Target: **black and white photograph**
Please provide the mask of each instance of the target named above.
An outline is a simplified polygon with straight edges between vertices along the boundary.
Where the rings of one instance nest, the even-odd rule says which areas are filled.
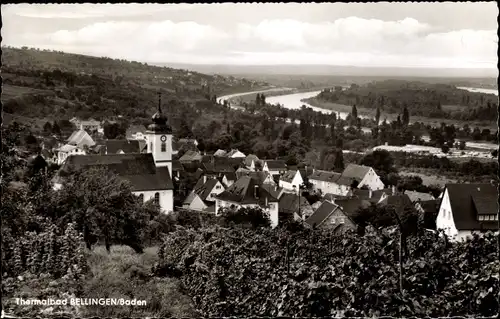
[[[2,284],[1,318],[219,318],[223,317],[378,318],[496,317],[500,311],[500,264],[498,168],[498,2],[204,3],[2,4],[1,56],[2,102],[1,232]]]

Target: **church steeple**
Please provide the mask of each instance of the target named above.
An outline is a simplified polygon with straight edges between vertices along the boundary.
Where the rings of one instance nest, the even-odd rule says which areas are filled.
[[[162,113],[161,106],[161,92],[158,92],[158,110],[152,117],[152,121],[153,123],[148,126],[148,130],[158,133],[161,133],[168,134],[172,133],[172,128],[167,124],[168,120],[166,116]]]

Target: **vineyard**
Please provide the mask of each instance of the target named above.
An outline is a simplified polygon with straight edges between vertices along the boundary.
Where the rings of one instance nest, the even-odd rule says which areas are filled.
[[[488,234],[465,243],[452,243],[438,234],[427,232],[408,238],[407,242],[409,254],[403,259],[403,291],[400,290],[399,275],[397,231],[389,229],[382,231],[369,230],[362,238],[355,234],[336,236],[326,232],[301,230],[290,231],[285,229],[275,230],[264,229],[224,228],[215,226],[198,230],[180,229],[168,235],[159,251],[160,262],[155,268],[155,275],[180,278],[203,316],[297,316],[301,317],[346,316],[432,316],[492,316],[499,312],[498,296],[499,266],[497,251],[498,235]]]

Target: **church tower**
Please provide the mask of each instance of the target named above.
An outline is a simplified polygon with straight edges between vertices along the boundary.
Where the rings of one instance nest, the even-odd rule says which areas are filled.
[[[152,117],[152,124],[149,125],[146,132],[147,142],[147,153],[152,153],[156,167],[163,167],[167,166],[171,177],[172,175],[172,128],[168,125],[166,116],[162,113],[161,106],[161,93],[158,93],[159,99],[158,106],[158,110]]]

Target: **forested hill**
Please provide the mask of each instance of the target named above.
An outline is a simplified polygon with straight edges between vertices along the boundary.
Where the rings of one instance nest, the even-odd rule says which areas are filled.
[[[37,49],[3,47],[2,60],[3,94],[4,112],[35,118],[59,118],[78,116],[84,118],[93,117],[98,119],[119,115],[126,117],[139,117],[150,116],[152,108],[156,106],[156,92],[161,90],[165,103],[180,104],[192,104],[202,101],[213,101],[216,95],[248,91],[267,87],[266,83],[239,78],[204,74],[187,70],[153,66],[138,62],[96,57]]]
[[[320,101],[351,105],[368,108],[380,109],[389,113],[401,113],[406,106],[411,115],[439,118],[451,118],[459,120],[488,120],[497,121],[497,95],[466,91],[449,84],[432,84],[415,81],[391,80],[373,82],[362,86],[353,84],[349,89],[343,91],[340,87],[330,90],[324,90],[315,98]]]

